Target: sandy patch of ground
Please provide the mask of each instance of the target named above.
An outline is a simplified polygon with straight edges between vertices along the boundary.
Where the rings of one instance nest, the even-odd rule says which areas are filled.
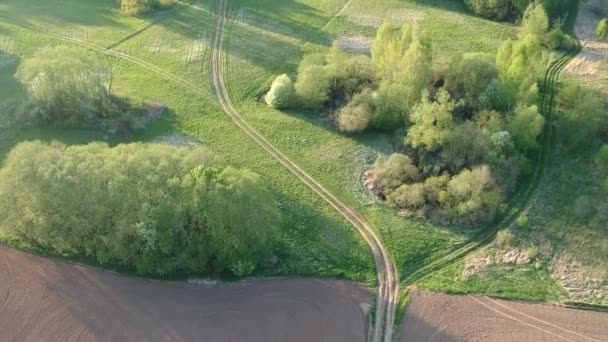
[[[593,10],[590,1],[581,1],[575,27],[575,33],[580,40],[583,46],[583,50],[565,69],[566,72],[574,76],[582,77],[587,80],[596,81],[603,81],[608,80],[608,41],[599,41],[594,34],[601,17]]]
[[[360,36],[340,36],[337,40],[340,47],[344,50],[350,53],[359,54],[363,54],[370,55],[373,43],[373,39],[368,37]]]
[[[483,272],[485,270],[489,267],[495,265],[524,265],[529,264],[532,260],[532,258],[527,250],[517,248],[506,250],[495,249],[491,249],[491,253],[484,253],[476,255],[466,260],[462,277],[466,278],[472,275]]]
[[[413,290],[410,295],[410,299],[401,331],[400,341],[468,341],[501,342],[506,341],[555,342],[559,341],[582,342],[608,342],[608,314],[595,312],[569,309],[552,306],[500,300],[483,297],[464,295],[445,295]]]
[[[183,148],[194,147],[199,146],[203,144],[203,142],[196,138],[191,136],[180,133],[175,133],[175,134],[160,136],[155,138],[151,141],[152,143],[169,145]]]
[[[367,320],[361,303],[369,305],[371,297],[369,292],[351,282],[307,279],[256,279],[218,286],[210,286],[177,282],[162,282],[126,277],[113,273],[38,257],[0,246],[0,341],[247,341],[365,341]]]
[[[567,254],[561,254],[553,260],[552,270],[554,278],[557,279],[567,292],[569,297],[569,301],[608,305],[608,276],[600,272],[596,269],[583,264],[574,256]]]
[[[425,14],[423,12],[410,9],[401,9],[392,11],[385,16],[369,15],[353,14],[346,17],[351,22],[358,25],[369,27],[377,28],[384,22],[386,18],[390,19],[394,24],[399,25],[406,23],[414,24],[423,19]]]

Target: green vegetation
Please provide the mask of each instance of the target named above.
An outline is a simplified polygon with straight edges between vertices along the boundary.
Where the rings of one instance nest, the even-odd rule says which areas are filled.
[[[598,24],[596,31],[596,35],[598,39],[605,40],[608,36],[608,20],[604,17]]]
[[[239,277],[249,275],[263,259],[271,254],[278,235],[279,217],[275,198],[263,184],[259,176],[251,172],[217,165],[215,157],[202,148],[187,150],[158,145],[121,145],[111,148],[103,144],[94,144],[70,147],[55,143],[49,145],[37,142],[19,144],[8,156],[0,173],[0,191],[3,195],[0,201],[0,226],[5,227],[9,234],[58,254],[92,257],[101,265],[114,264],[136,269],[137,273],[161,276],[177,273],[195,274],[228,272]]]
[[[119,119],[121,115],[117,106],[111,95],[112,72],[110,67],[101,63],[97,57],[91,53],[74,47],[59,46],[54,48],[43,48],[36,52],[33,56],[22,61],[17,71],[16,76],[27,92],[28,96],[27,102],[17,109],[14,115],[14,122],[21,125],[51,125],[71,127],[90,127],[102,124],[108,125]]]
[[[273,83],[271,89],[265,97],[265,102],[270,106],[277,109],[285,108],[289,105],[292,100],[294,92],[294,87],[292,82],[288,75],[284,74],[277,77]]]
[[[418,283],[419,287],[428,290],[459,294],[465,293],[470,294],[482,294],[495,297],[546,302],[553,302],[559,300],[563,295],[563,291],[551,277],[551,273],[546,269],[537,269],[532,266],[500,265],[491,266],[480,273],[463,278],[464,264],[461,262],[442,271],[433,278],[425,279]]]
[[[165,9],[170,7],[175,4],[175,0],[119,0],[120,4],[120,8],[123,13],[127,15],[134,16],[138,16],[146,14],[154,9]]]

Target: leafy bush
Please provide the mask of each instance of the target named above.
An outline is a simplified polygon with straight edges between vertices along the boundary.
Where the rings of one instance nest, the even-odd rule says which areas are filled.
[[[465,4],[469,7],[470,10],[480,16],[491,19],[498,20],[505,20],[512,13],[513,7],[513,1],[509,0],[465,0]]]
[[[442,203],[442,209],[448,220],[454,223],[474,223],[487,222],[493,218],[498,207],[502,202],[502,194],[496,183],[488,166],[483,165],[470,169],[465,169],[459,174],[455,176],[448,182],[447,187],[448,194]]]
[[[608,20],[604,17],[598,24],[596,31],[596,35],[598,39],[603,40],[607,39],[608,37]]]
[[[387,201],[389,205],[402,209],[418,213],[422,216],[421,210],[423,209],[426,203],[424,185],[421,183],[416,183],[414,184],[403,184],[387,196]]]
[[[420,179],[420,173],[418,169],[414,164],[410,157],[400,154],[394,153],[386,161],[382,161],[377,164],[374,169],[374,174],[379,178],[384,194],[389,194],[404,183],[413,183]]]
[[[111,69],[105,65],[92,53],[78,48],[60,45],[55,47],[49,47],[38,50],[33,56],[23,61],[19,66],[16,77],[26,90],[28,95],[28,102],[24,109],[17,113],[19,122],[26,124],[43,124],[74,127],[91,126],[109,122],[119,118],[120,114],[112,100],[109,88],[112,76]]]
[[[522,151],[528,151],[535,150],[538,146],[537,139],[543,129],[545,121],[544,117],[539,112],[537,106],[529,106],[527,107],[518,107],[515,112],[515,114],[510,117],[508,125],[508,130],[514,141],[516,146]]]
[[[498,77],[498,73],[495,60],[492,55],[480,53],[465,54],[454,60],[450,66],[450,70],[446,76],[446,88],[458,98],[465,98],[468,103],[476,107],[480,106],[480,98],[487,89],[491,82]]]
[[[450,132],[443,150],[441,154],[442,161],[447,169],[454,173],[466,167],[471,167],[480,164],[485,160],[488,153],[490,143],[487,137],[480,128],[470,121],[457,126]]]
[[[518,217],[517,221],[519,228],[523,229],[527,228],[529,223],[529,219],[527,215],[523,214]]]
[[[514,237],[511,231],[509,230],[503,229],[505,230],[500,230],[497,234],[496,239],[496,243],[499,248],[505,248],[512,247],[514,243]]]
[[[545,64],[545,58],[539,37],[535,35],[530,34],[516,41],[507,40],[499,49],[497,56],[497,65],[499,72],[502,90],[502,94],[506,99],[507,104],[514,103],[518,97],[525,97],[526,93],[536,85],[540,76],[544,70]]]
[[[559,109],[559,119],[560,137],[567,146],[571,148],[581,148],[586,147],[589,142],[598,137],[602,130],[608,128],[608,111],[599,94],[577,85],[568,85],[561,89],[558,96]]]
[[[526,10],[523,16],[520,34],[521,37],[524,37],[528,35],[534,35],[538,37],[543,37],[549,28],[549,19],[542,3],[532,3]]]
[[[153,9],[165,9],[171,7],[175,4],[175,0],[120,0],[120,7],[123,14],[131,16],[138,16],[146,14]]]
[[[164,275],[172,273],[210,273],[229,272],[239,276],[248,275],[260,261],[270,253],[278,233],[279,213],[272,193],[264,187],[259,176],[249,171],[219,166],[212,155],[204,149],[182,149],[159,145],[129,144],[111,148],[104,144],[67,147],[57,143],[28,142],[20,144],[11,151],[0,173],[0,226],[12,234],[60,255],[70,254],[93,258],[101,264],[117,264],[134,269],[140,274]]]
[[[325,56],[316,54],[306,56],[299,66],[297,79],[295,85],[295,90],[298,100],[303,107],[310,109],[320,109],[329,99],[331,75],[327,71],[325,67]]]
[[[444,145],[449,136],[454,124],[452,114],[455,106],[447,91],[443,90],[438,93],[437,102],[431,102],[428,98],[428,92],[425,92],[422,97],[422,102],[415,107],[410,117],[412,124],[406,137],[406,142],[415,148],[423,148],[427,151],[431,152],[435,151]]]
[[[348,105],[340,110],[337,117],[337,126],[341,131],[349,133],[356,133],[365,130],[369,125],[371,121],[373,113],[372,100],[372,96],[371,91],[367,90],[359,94],[355,95]]]
[[[270,91],[266,95],[264,99],[266,103],[270,106],[274,108],[280,109],[285,108],[289,105],[294,92],[294,87],[292,82],[288,75],[284,74],[277,77],[273,82]]]

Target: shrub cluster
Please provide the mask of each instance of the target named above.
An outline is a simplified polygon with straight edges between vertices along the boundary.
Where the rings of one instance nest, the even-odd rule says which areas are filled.
[[[170,7],[175,4],[175,0],[119,0],[120,8],[122,13],[126,15],[133,16],[138,16],[146,14],[152,10],[157,9],[165,9]]]
[[[228,273],[238,276],[245,276],[251,273],[262,259],[270,254],[278,232],[279,214],[273,195],[263,184],[259,176],[249,171],[220,166],[213,155],[203,149],[182,149],[159,145],[130,144],[113,147],[97,143],[81,146],[67,146],[56,143],[27,142],[16,146],[8,156],[0,173],[0,227],[21,238],[57,254],[93,257],[99,264],[116,264],[135,269],[138,274],[162,276],[173,273]]]
[[[93,53],[74,47],[59,46],[40,49],[31,57],[23,61],[18,68],[16,77],[23,86],[27,93],[27,100],[16,110],[12,121],[18,125],[45,125],[67,127],[107,127],[120,123],[129,125],[135,113],[130,102],[114,97],[111,93],[111,86],[113,77],[111,68],[103,63]]]

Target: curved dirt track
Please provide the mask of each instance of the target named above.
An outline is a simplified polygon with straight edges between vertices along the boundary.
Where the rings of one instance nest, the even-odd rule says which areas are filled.
[[[306,185],[315,192],[352,224],[366,241],[369,246],[373,256],[378,277],[378,296],[376,304],[375,319],[370,341],[377,342],[383,341],[392,342],[394,322],[399,289],[399,282],[395,265],[388,252],[377,235],[373,227],[367,223],[361,215],[338,199],[331,193],[275,147],[245,121],[238,112],[233,104],[225,84],[223,69],[223,49],[226,21],[228,17],[227,4],[228,0],[219,0],[216,29],[215,33],[213,51],[211,58],[211,70],[214,90],[223,110],[234,122],[240,128],[259,145],[282,164]]]
[[[466,295],[452,295],[438,294],[414,290],[411,294],[411,298],[406,313],[405,322],[401,332],[401,341],[471,341],[504,342],[508,341],[519,342],[608,342],[608,314],[588,311],[568,309],[546,305],[509,301]]]
[[[351,282],[308,279],[258,279],[214,287],[209,287],[179,282],[160,282],[127,277],[114,273],[43,258],[0,246],[0,341],[211,341],[328,341],[365,341],[366,316],[360,304],[372,301],[370,293]]]

